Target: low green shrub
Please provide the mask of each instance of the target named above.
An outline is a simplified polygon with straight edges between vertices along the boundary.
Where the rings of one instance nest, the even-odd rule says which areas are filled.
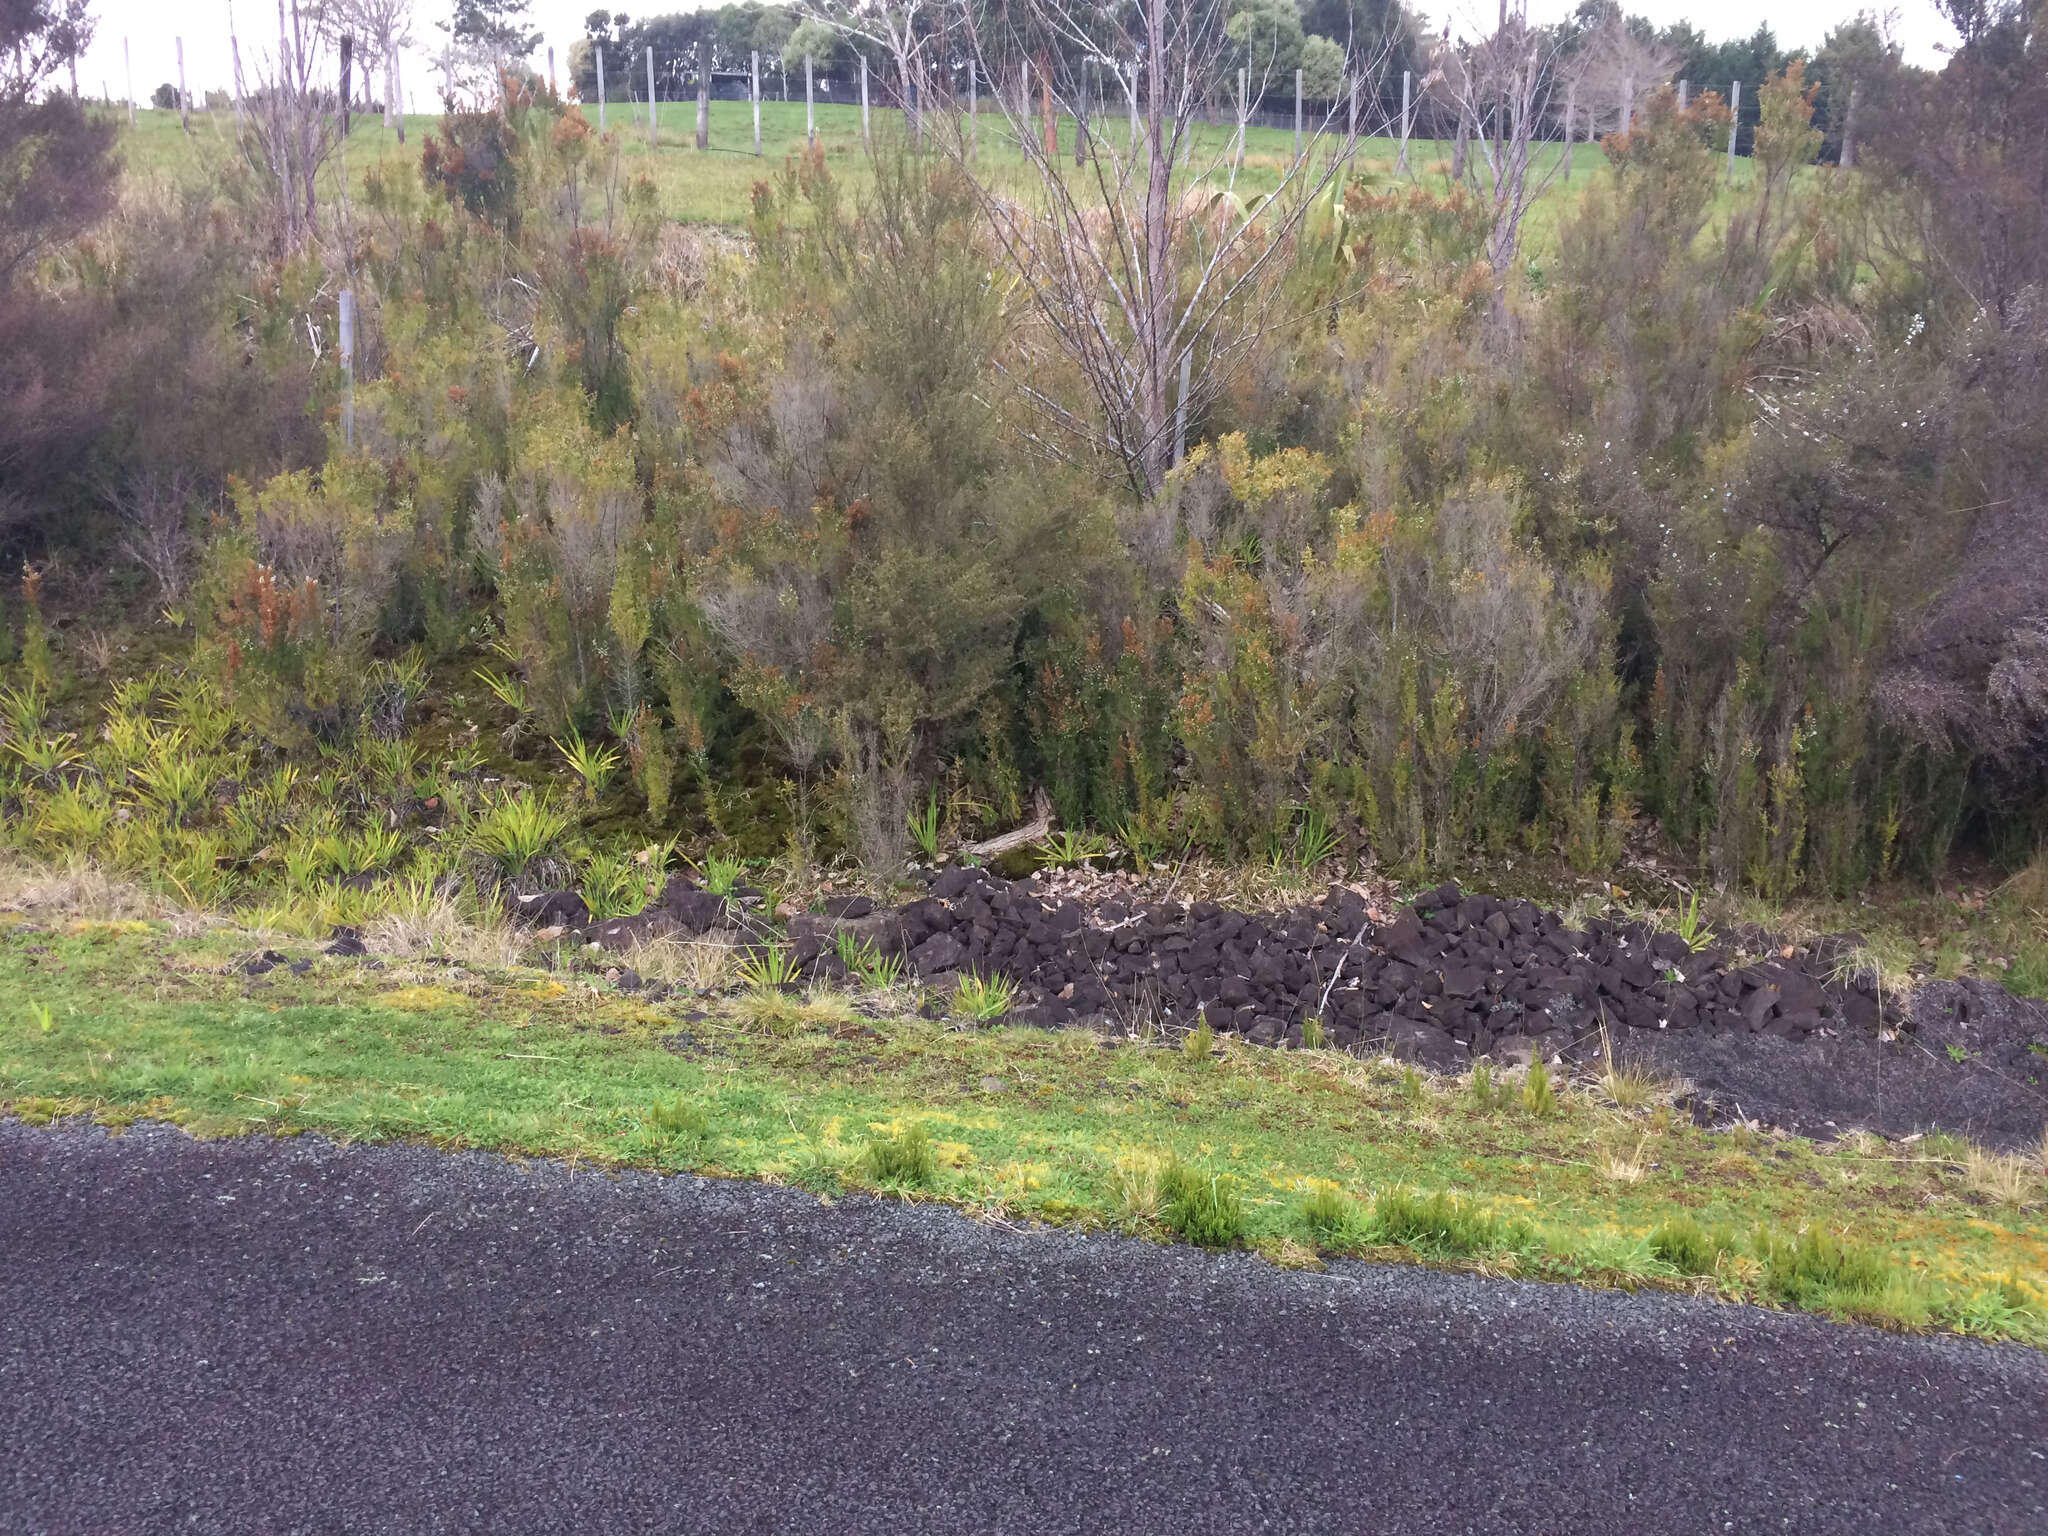
[[[1357,1236],[1363,1224],[1358,1202],[1340,1188],[1325,1182],[1308,1186],[1303,1192],[1300,1203],[1300,1217],[1321,1247],[1342,1247]]]

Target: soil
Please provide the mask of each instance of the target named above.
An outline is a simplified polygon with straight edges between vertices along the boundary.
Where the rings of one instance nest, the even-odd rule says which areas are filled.
[[[1695,951],[1682,936],[1641,923],[1594,919],[1579,929],[1535,902],[1468,893],[1448,883],[1395,908],[1345,885],[1285,911],[1245,912],[1208,899],[1185,903],[1097,885],[1078,894],[1044,874],[1013,882],[978,868],[940,870],[921,899],[883,909],[858,896],[789,918],[782,938],[804,979],[845,981],[838,936],[902,958],[909,972],[944,996],[962,975],[1006,975],[1019,989],[1010,1022],[1170,1039],[1205,1020],[1216,1030],[1262,1046],[1301,1047],[1305,1019],[1319,1022],[1323,1047],[1388,1053],[1444,1073],[1461,1071],[1482,1055],[1504,1063],[1628,1061],[1690,1082],[1693,1114],[1711,1124],[1744,1117],[1813,1136],[1860,1128],[1896,1137],[1943,1130],[2001,1147],[2038,1144],[2048,1112],[2048,1006],[1980,982],[1921,984],[1905,1002],[1883,993],[1873,972],[1855,967],[1853,934],[1743,951],[1717,944]],[[772,937],[759,893],[742,888],[722,898],[679,876],[645,914],[585,926],[584,937],[601,950],[624,950],[643,937],[734,929],[750,944]],[[544,897],[529,905],[561,922],[574,898]]]

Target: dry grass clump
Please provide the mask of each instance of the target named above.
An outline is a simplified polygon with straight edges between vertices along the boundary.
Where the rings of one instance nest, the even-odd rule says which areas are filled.
[[[1141,1229],[1155,1224],[1160,1217],[1164,1200],[1162,1180],[1165,1160],[1155,1154],[1134,1153],[1119,1157],[1111,1173],[1111,1186],[1119,1223],[1128,1229]]]
[[[503,919],[480,920],[464,912],[455,895],[445,891],[426,891],[369,920],[364,929],[364,942],[374,953],[401,960],[443,955],[471,968],[505,968],[521,963],[531,937]]]
[[[1593,1166],[1604,1177],[1614,1182],[1631,1185],[1640,1182],[1646,1174],[1648,1165],[1645,1156],[1647,1137],[1640,1139],[1632,1151],[1625,1151],[1618,1147],[1603,1149],[1594,1158]]]
[[[11,854],[0,853],[0,910],[17,911],[39,921],[74,919],[94,921],[120,921],[162,918],[173,915],[174,909],[141,887],[111,875],[84,859],[74,859],[58,866],[30,864]]]
[[[2002,1154],[1974,1146],[1967,1148],[1960,1157],[1965,1185],[1973,1193],[2003,1207],[2018,1207],[2028,1204],[2040,1195],[2044,1176],[2048,1176],[2048,1128],[2044,1128],[2040,1157],[2020,1154]]]

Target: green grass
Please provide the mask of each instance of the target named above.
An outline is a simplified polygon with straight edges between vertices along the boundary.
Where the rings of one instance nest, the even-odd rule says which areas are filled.
[[[694,150],[695,102],[669,102],[658,105],[659,144],[649,146],[644,105],[612,104],[606,126],[618,136],[626,172],[651,177],[663,215],[682,222],[737,226],[747,218],[753,185],[805,145],[804,104],[762,102],[762,157],[754,157],[750,106],[744,102],[711,103],[711,150]],[[176,111],[140,111],[135,128],[121,127],[121,147],[129,165],[136,171],[201,174],[234,148],[232,112],[193,114],[191,135],[181,132]],[[407,143],[402,148],[378,116],[356,117],[345,147],[346,169],[355,190],[372,167],[385,160],[415,161],[423,135],[439,126],[438,115],[407,116]],[[816,108],[818,134],[828,165],[853,189],[867,181],[857,106],[821,105]],[[1292,131],[1251,127],[1236,188],[1249,195],[1272,190],[1293,157]],[[998,117],[984,103],[980,153],[994,180],[1026,187],[1025,163]],[[1585,186],[1606,164],[1598,145],[1575,145],[1572,182],[1553,183],[1553,193],[1531,218],[1531,236],[1540,243],[1564,197]],[[1388,180],[1395,172],[1399,146],[1389,138],[1362,139],[1354,162],[1362,174]],[[1410,142],[1410,174],[1419,181],[1439,183],[1448,165],[1450,145],[1419,139]],[[1227,149],[1235,131],[1227,125],[1195,129],[1194,163],[1200,167]],[[872,115],[876,134],[899,130],[896,113],[877,108]],[[1560,152],[1554,145],[1537,151],[1539,165]],[[1061,129],[1063,144],[1072,144],[1072,120],[1065,119]],[[1746,185],[1749,163],[1738,162],[1737,185]],[[1073,171],[1070,150],[1062,162],[1070,175]],[[595,106],[582,109],[594,124]]]
[[[0,918],[0,1111],[29,1122],[87,1115],[115,1128],[148,1116],[209,1136],[316,1132],[345,1141],[400,1141],[796,1183],[823,1193],[873,1186],[1021,1219],[1174,1234],[1210,1246],[1245,1245],[1284,1261],[1308,1232],[1318,1249],[1587,1283],[1685,1288],[1905,1327],[1949,1326],[2048,1346],[2041,1179],[2018,1205],[1980,1200],[1946,1157],[1894,1157],[1877,1144],[1708,1135],[1676,1115],[1616,1110],[1590,1088],[1556,1084],[1553,1113],[1532,1117],[1517,1103],[1479,1105],[1464,1083],[1428,1077],[1406,1093],[1396,1068],[1325,1051],[1266,1051],[1221,1041],[1199,1072],[1174,1048],[1013,1027],[963,1031],[915,1016],[866,1020],[838,999],[788,999],[769,1011],[745,994],[654,1008],[585,975],[508,966],[392,963],[384,970],[322,957],[308,975],[242,976],[236,962],[279,938],[224,926],[182,938],[157,921]],[[1730,1262],[1686,1261],[1671,1236],[1686,1222],[1754,1234]],[[1621,1135],[1639,1146],[1644,1175],[1624,1184],[1602,1174],[1600,1153]]]

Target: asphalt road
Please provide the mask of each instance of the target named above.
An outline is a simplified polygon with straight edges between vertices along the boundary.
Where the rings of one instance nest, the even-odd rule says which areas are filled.
[[[1830,1532],[2048,1533],[2048,1358],[2022,1350],[1903,1338],[1745,1309],[1358,1265],[1315,1276],[1123,1240],[989,1228],[940,1210],[690,1179],[627,1178],[406,1149],[338,1149],[311,1139],[201,1145],[160,1127],[121,1136],[0,1124],[0,1531],[803,1531]]]

